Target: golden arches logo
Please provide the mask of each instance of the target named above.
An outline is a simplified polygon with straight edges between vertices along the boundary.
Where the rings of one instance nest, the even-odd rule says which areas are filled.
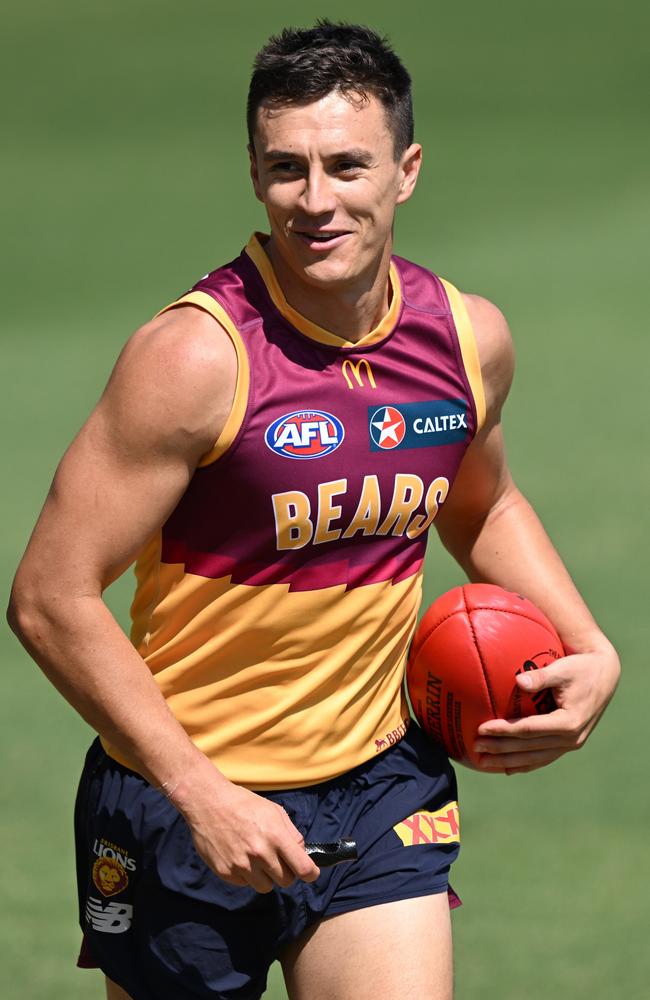
[[[365,373],[367,381],[373,389],[376,389],[376,384],[373,372],[370,363],[366,358],[362,358],[355,362],[348,358],[342,363],[342,372],[349,389],[354,389],[352,376],[361,389],[364,385],[364,381],[362,375],[362,368]]]

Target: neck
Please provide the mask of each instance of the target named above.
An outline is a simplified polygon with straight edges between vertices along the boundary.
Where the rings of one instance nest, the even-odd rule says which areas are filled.
[[[379,324],[388,311],[391,298],[391,288],[389,278],[391,244],[387,244],[382,255],[371,270],[355,277],[352,281],[323,284],[304,278],[299,278],[287,265],[278,251],[271,237],[264,246],[281,289],[289,305],[306,319],[341,338],[352,343],[358,342]]]

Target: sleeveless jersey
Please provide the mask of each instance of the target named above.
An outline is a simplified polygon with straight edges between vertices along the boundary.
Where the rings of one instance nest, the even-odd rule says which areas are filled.
[[[231,413],[215,447],[203,458],[178,506],[137,560],[132,637],[174,713],[191,738],[229,779],[255,789],[290,788],[324,781],[357,766],[402,737],[410,716],[403,692],[404,666],[420,603],[422,570],[428,529],[448,495],[463,455],[484,419],[485,407],[478,358],[469,319],[457,289],[428,271],[399,257],[391,258],[391,307],[381,323],[358,343],[348,342],[299,316],[284,298],[259,236],[254,236],[238,259],[206,276],[170,307],[189,303],[213,315],[231,338],[238,358],[237,386]],[[105,749],[124,764],[131,765],[105,742]]]

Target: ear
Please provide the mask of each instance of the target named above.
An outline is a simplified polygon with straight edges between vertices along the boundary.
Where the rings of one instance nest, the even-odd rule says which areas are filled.
[[[263,203],[263,198],[261,193],[261,189],[258,169],[255,149],[252,143],[247,146],[249,157],[250,174],[256,198]]]
[[[397,202],[395,203],[400,204],[408,200],[411,196],[414,190],[422,163],[422,146],[416,143],[412,143],[405,151],[400,159],[399,169],[400,175]]]

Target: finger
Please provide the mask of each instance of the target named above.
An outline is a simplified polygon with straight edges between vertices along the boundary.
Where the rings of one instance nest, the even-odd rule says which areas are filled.
[[[282,806],[278,805],[278,806],[282,820],[287,831],[296,842],[302,846],[304,845],[304,837],[292,821],[286,810]]]
[[[278,857],[271,859],[265,864],[263,869],[265,874],[270,878],[273,884],[285,888],[289,887],[296,881],[296,877],[292,870],[283,862],[282,858]]]
[[[515,679],[518,686],[527,692],[531,693],[550,688],[559,688],[575,675],[576,665],[576,657],[567,655],[561,658],[545,667],[517,674]]]
[[[514,737],[485,737],[475,742],[473,748],[475,753],[482,754],[504,754],[525,751],[567,749],[572,745],[570,740],[557,735],[531,737],[525,740]]]
[[[279,853],[282,860],[293,874],[295,878],[308,882],[315,881],[320,874],[320,870],[317,866],[307,854],[304,848],[304,844],[300,844],[288,840],[284,842]]]
[[[521,766],[512,768],[508,768],[504,771],[506,775],[510,775],[520,773],[526,773],[536,769],[541,765],[538,764],[529,764],[531,765]],[[560,753],[555,757],[548,761],[547,764],[553,763],[554,760],[558,759],[562,754]]]
[[[198,855],[206,865],[210,869],[221,879],[235,886],[242,887],[249,884],[246,878],[242,876],[239,868],[229,868],[223,863],[221,858],[213,856],[201,846],[201,848],[195,841],[195,848]]]
[[[257,892],[261,894],[268,894],[273,890],[274,886],[273,880],[269,876],[263,868],[256,864],[251,867],[250,871],[244,874],[245,884],[250,886]]]
[[[558,687],[560,683],[560,679],[557,668],[557,663],[550,666],[523,672],[516,675],[515,680],[519,688],[531,693],[550,688]]]
[[[481,756],[478,763],[481,771],[505,773],[524,767],[530,770],[548,765],[561,756],[566,751],[555,749],[497,755],[486,754]]]
[[[539,769],[539,765],[531,765],[529,766],[524,766],[516,768],[511,768],[505,769],[503,773],[507,776],[518,774],[527,773]]]
[[[280,846],[279,855],[281,862],[287,866],[293,877],[309,882],[314,881],[320,874],[320,869],[307,854],[304,847],[305,843],[303,836],[293,823],[284,808],[279,806],[285,828],[291,839],[283,842]]]
[[[527,739],[535,739],[541,736],[563,735],[572,732],[571,720],[568,713],[565,709],[558,709],[547,714],[529,716],[516,720],[493,719],[481,724],[478,729],[478,735],[482,737],[497,737],[506,736]]]
[[[239,875],[236,875],[229,872],[223,873],[213,868],[218,877],[232,885],[239,887],[243,887],[249,885],[249,881],[245,878]]]

